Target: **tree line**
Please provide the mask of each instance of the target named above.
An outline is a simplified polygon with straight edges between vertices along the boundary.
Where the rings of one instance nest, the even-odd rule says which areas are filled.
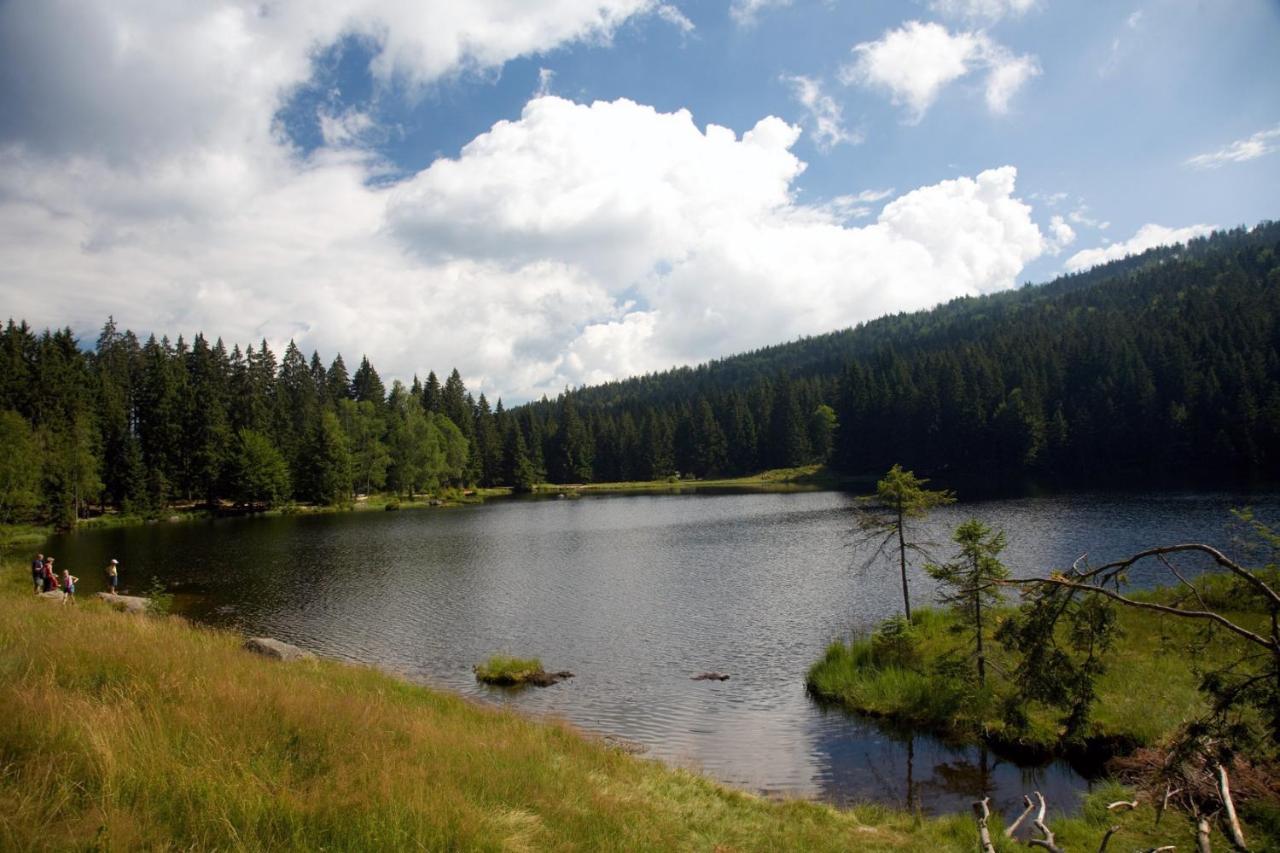
[[[140,338],[109,320],[90,351],[67,329],[38,333],[11,319],[0,336],[0,442],[11,451],[0,464],[0,518],[40,517],[68,524],[94,504],[153,511],[175,501],[232,501],[251,506],[291,501],[342,502],[361,492],[388,491],[406,495],[450,487],[567,483],[739,475],[824,461],[848,475],[881,472],[897,462],[945,482],[1036,480],[1097,483],[1129,476],[1186,482],[1276,481],[1280,470],[1280,224],[1266,223],[1158,249],[1042,285],[973,298],[707,363],[566,392],[509,409],[468,392],[456,368],[442,384],[434,374],[387,388],[366,357],[351,374],[339,354],[329,364],[290,343],[279,359],[266,343],[228,350],[222,341]]]

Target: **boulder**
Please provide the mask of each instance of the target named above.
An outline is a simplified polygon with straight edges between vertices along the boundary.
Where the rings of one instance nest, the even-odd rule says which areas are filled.
[[[147,611],[150,602],[147,598],[138,596],[119,595],[107,592],[98,592],[97,597],[109,605],[124,612],[133,613],[143,613]]]
[[[700,673],[691,677],[691,680],[702,681],[706,680],[725,681],[730,679],[730,675],[712,671]]]
[[[243,645],[243,649],[274,659],[286,661],[301,660],[310,660],[316,658],[313,654],[293,645],[271,638],[247,638]]]

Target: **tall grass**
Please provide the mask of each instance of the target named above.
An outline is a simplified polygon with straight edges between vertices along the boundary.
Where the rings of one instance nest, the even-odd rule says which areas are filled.
[[[1029,706],[1029,728],[1015,732],[1007,731],[1000,711],[1002,702],[1016,691],[1008,679],[1018,660],[994,642],[988,642],[989,690],[983,694],[955,675],[953,662],[963,657],[968,636],[955,630],[956,618],[947,611],[922,609],[912,614],[910,658],[883,639],[883,631],[865,638],[833,642],[809,672],[807,682],[813,694],[859,712],[891,718],[953,737],[973,738],[983,734],[1009,736],[1028,746],[1050,751],[1061,748],[1060,711],[1034,703]],[[1097,699],[1085,738],[1115,739],[1139,745],[1155,744],[1207,709],[1199,687],[1200,674],[1187,649],[1198,646],[1207,661],[1226,654],[1233,640],[1221,634],[1204,645],[1203,623],[1122,609],[1117,612],[1123,635],[1107,658],[1107,672],[1099,679]],[[1260,621],[1261,614],[1242,613],[1233,615],[1247,625]],[[1221,580],[1207,579],[1204,586],[1221,595]],[[1167,595],[1157,590],[1150,597]]]

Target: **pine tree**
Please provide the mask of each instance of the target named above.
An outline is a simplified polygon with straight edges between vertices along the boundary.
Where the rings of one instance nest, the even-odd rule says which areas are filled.
[[[983,689],[986,684],[985,625],[990,619],[989,611],[1003,599],[1000,582],[1008,577],[1008,571],[998,558],[1007,543],[1003,532],[993,532],[978,520],[972,518],[956,528],[953,539],[961,550],[956,560],[938,565],[928,564],[925,568],[943,587],[942,601],[952,606],[964,627],[972,633],[974,659],[978,686]]]
[[[536,475],[528,454],[527,446],[518,422],[514,417],[507,420],[503,446],[502,469],[502,480],[516,492],[532,492],[536,483]]]
[[[864,499],[858,515],[858,528],[870,538],[880,537],[877,554],[887,545],[896,541],[904,603],[904,616],[910,622],[911,612],[907,571],[909,551],[920,552],[920,546],[908,536],[907,521],[923,517],[932,508],[953,503],[956,498],[952,492],[928,490],[923,487],[930,481],[915,476],[913,472],[904,470],[895,464],[877,484],[876,494]]]
[[[351,397],[358,402],[371,402],[377,410],[381,410],[386,401],[386,391],[380,378],[366,356],[362,360],[352,380],[351,387]]]
[[[351,380],[340,352],[335,357],[327,371],[325,379],[328,400],[336,402],[342,400],[351,400]]]

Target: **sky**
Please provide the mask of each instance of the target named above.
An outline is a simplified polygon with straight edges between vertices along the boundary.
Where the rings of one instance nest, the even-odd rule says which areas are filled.
[[[108,316],[142,335],[205,335],[242,345],[266,339],[278,353],[290,341],[353,365],[366,354],[387,381],[458,368],[471,390],[514,403],[577,386],[716,358],[974,294],[997,292],[1224,227],[1254,224],[1280,215],[1280,3],[1275,0],[560,0],[0,0],[0,312],[38,328],[69,326],[90,344]]]

